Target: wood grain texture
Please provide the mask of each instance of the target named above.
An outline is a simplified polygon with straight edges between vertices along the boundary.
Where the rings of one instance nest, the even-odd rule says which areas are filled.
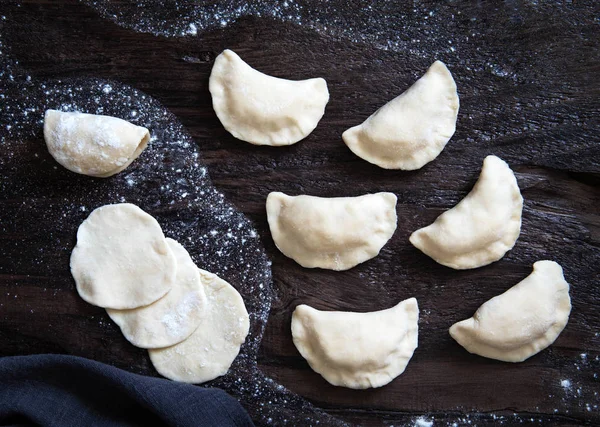
[[[439,14],[462,13],[440,28],[430,30],[424,22],[407,22],[407,35],[420,34],[427,46],[429,30],[463,42],[456,53],[433,57],[427,51],[387,50],[267,18],[244,17],[224,29],[210,30],[195,37],[164,38],[127,29],[99,17],[90,7],[73,2],[28,1],[1,5],[3,49],[35,78],[97,77],[116,80],[143,90],[169,108],[192,134],[214,183],[236,207],[254,221],[271,260],[276,295],[258,356],[259,368],[276,381],[340,419],[365,425],[407,424],[423,413],[450,424],[470,417],[479,424],[497,424],[493,414],[505,416],[504,425],[535,419],[545,425],[599,425],[600,315],[597,308],[600,296],[600,140],[597,134],[600,122],[600,34],[595,3],[546,7],[503,5],[484,7],[478,2],[427,4]],[[36,264],[36,251],[52,239],[52,230],[26,235],[14,223],[13,234],[1,236],[7,257],[0,259],[0,355],[52,352],[77,354],[155,376],[144,352],[127,344],[114,325],[97,328],[97,310],[81,301],[74,291],[67,265],[55,265],[50,271]],[[294,347],[289,329],[292,309],[301,302],[319,309],[365,311],[387,308],[414,295],[421,309],[419,346],[405,373],[385,388],[361,391],[333,387],[312,371]],[[398,196],[398,230],[378,257],[345,272],[304,269],[276,250],[268,229],[263,202],[270,191],[323,196],[351,196],[389,190]],[[268,74],[293,79],[325,77],[332,97],[322,122],[306,140],[287,148],[257,147],[234,139],[222,127],[213,111],[207,83],[213,60],[225,47],[234,50],[252,66]],[[419,171],[385,171],[354,156],[341,141],[342,132],[406,89],[436,58],[445,61],[456,79],[461,103],[456,134],[439,157]],[[470,355],[450,338],[448,326],[471,315],[486,300],[508,289],[529,274],[534,261],[549,258],[563,265],[574,306],[568,326],[553,346],[519,365],[504,363]],[[484,156],[494,154],[507,161],[515,173],[525,201],[522,233],[514,249],[496,264],[470,271],[456,271],[440,266],[409,244],[409,233],[427,224],[466,195],[476,181]],[[44,203],[62,203],[56,188],[69,184],[66,177],[54,178],[50,166],[44,165],[46,198],[27,206],[30,223],[53,209]],[[1,195],[0,220],[15,221],[27,194]],[[337,2],[341,14],[350,15],[362,2]],[[398,14],[411,16],[412,6],[394,5]],[[57,243],[69,252],[75,237]],[[42,144],[39,131],[24,143]],[[572,381],[572,391],[560,386],[563,379]],[[108,361],[109,348],[117,355]]]

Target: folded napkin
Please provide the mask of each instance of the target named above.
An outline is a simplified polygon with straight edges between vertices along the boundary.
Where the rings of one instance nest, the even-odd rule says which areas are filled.
[[[219,389],[201,387],[133,374],[108,365],[78,357],[61,355],[34,355],[0,358],[0,425],[87,426],[253,426],[251,419],[239,403],[235,399]]]

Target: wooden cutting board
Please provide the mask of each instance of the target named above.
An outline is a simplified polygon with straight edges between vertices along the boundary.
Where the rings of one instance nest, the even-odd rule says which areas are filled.
[[[139,204],[158,218],[166,233],[182,240],[197,262],[220,272],[242,291],[253,317],[251,337],[230,375],[214,382],[239,398],[259,425],[333,425],[345,422],[366,425],[401,425],[432,421],[437,425],[523,425],[591,425],[600,423],[598,378],[600,349],[599,281],[600,263],[600,120],[600,33],[597,5],[580,3],[565,5],[507,2],[493,6],[474,1],[448,4],[429,2],[414,4],[303,1],[244,9],[243,2],[230,1],[219,6],[227,13],[202,12],[209,28],[190,27],[182,34],[165,36],[199,8],[183,1],[159,7],[154,3],[99,2],[95,8],[75,1],[32,0],[0,4],[0,30],[3,71],[0,77],[0,231],[0,354],[65,353],[86,357],[149,375],[156,375],[145,352],[128,344],[103,310],[86,304],[76,294],[67,264],[78,224],[98,205],[125,200]],[[405,373],[384,388],[361,391],[333,387],[312,371],[291,342],[290,316],[300,302],[325,310],[371,311],[386,308],[414,295],[421,309],[419,345]],[[263,204],[268,193],[276,190],[296,195],[351,196],[383,190],[398,195],[398,230],[378,257],[345,272],[304,269],[277,251],[269,233]],[[214,59],[225,47],[234,50],[253,67],[271,75],[293,79],[325,77],[331,96],[323,121],[305,141],[285,148],[256,147],[235,139],[222,128],[212,108],[207,82]],[[419,171],[385,171],[354,156],[341,141],[341,133],[408,88],[436,58],[445,61],[455,78],[461,102],[456,134],[439,157]],[[448,336],[449,325],[472,315],[482,303],[527,277],[535,260],[553,259],[563,265],[574,305],[569,324],[553,346],[521,364],[502,363],[469,354]],[[440,266],[410,245],[408,236],[462,199],[475,183],[485,155],[501,156],[514,170],[525,201],[522,232],[516,246],[500,262],[472,271],[456,271]],[[111,113],[150,127],[156,137],[149,150],[124,173],[106,181],[74,175],[58,166],[46,152],[41,132],[43,109],[59,107]]]

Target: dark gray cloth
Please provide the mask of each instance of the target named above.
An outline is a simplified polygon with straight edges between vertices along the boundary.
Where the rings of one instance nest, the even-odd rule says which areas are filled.
[[[237,401],[220,389],[206,388],[130,373],[108,365],[74,356],[54,355],[35,355],[0,358],[0,425],[83,426],[216,426],[254,426],[249,416]]]

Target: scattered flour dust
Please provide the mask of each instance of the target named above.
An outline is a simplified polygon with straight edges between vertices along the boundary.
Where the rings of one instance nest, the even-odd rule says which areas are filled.
[[[174,312],[168,313],[164,315],[161,321],[164,324],[167,331],[171,336],[181,336],[181,332],[191,312],[199,306],[201,302],[196,292],[188,292],[177,305]]]
[[[427,419],[423,417],[420,417],[416,419],[414,423],[414,427],[431,427],[434,425],[434,421],[432,420]]]
[[[165,14],[165,8],[156,0],[140,0],[129,4],[107,0],[82,0],[105,17],[125,27],[141,32],[170,37],[195,36],[204,31],[229,27],[242,17],[253,17],[277,20],[311,29],[334,37],[348,39],[355,42],[365,42],[385,50],[404,50],[420,56],[427,55],[454,54],[466,40],[449,40],[445,28],[454,25],[454,20],[462,20],[461,11],[454,7],[423,7],[417,3],[401,8],[394,2],[369,2],[362,7],[347,9],[342,0],[322,2],[317,9],[312,2],[297,0],[267,0],[252,2],[237,0],[228,0],[217,2],[199,2],[195,0],[175,0],[171,2],[177,13]],[[424,23],[431,29],[424,34],[422,29]]]

